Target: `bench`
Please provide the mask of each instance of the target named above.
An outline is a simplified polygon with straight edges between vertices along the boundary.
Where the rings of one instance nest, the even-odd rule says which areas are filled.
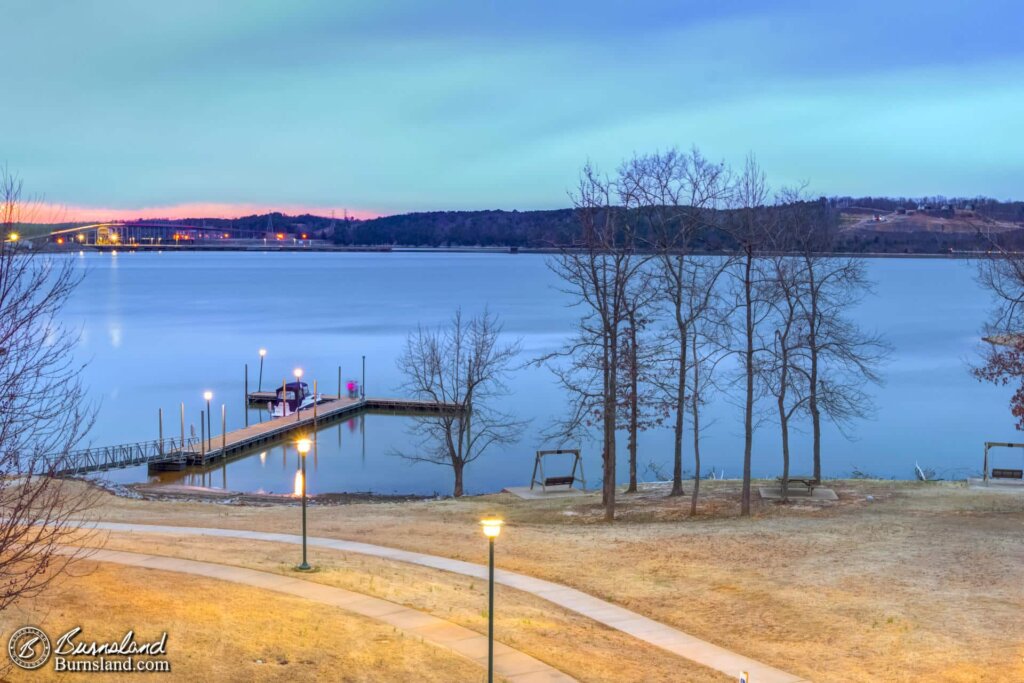
[[[1008,479],[1024,479],[1024,470],[1020,469],[1006,469],[994,468],[992,471],[992,478],[997,479],[997,478]]]
[[[813,494],[814,487],[820,484],[820,481],[814,477],[809,475],[790,475],[786,481],[782,476],[776,478],[780,485],[786,482],[789,484],[798,483],[804,485],[807,489],[808,495]]]
[[[558,476],[554,477],[548,477],[544,479],[543,484],[544,488],[551,486],[567,486],[572,487],[575,480],[574,476]]]

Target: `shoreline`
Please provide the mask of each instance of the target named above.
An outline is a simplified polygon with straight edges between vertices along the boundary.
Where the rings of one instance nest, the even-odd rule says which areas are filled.
[[[373,245],[335,245],[331,244],[313,245],[235,245],[213,246],[187,245],[89,245],[75,248],[53,247],[48,246],[25,252],[29,254],[69,254],[89,252],[96,253],[153,253],[202,252],[217,253],[228,252],[251,253],[294,253],[298,252],[319,253],[399,253],[450,254],[455,253],[509,255],[557,255],[565,250],[557,247],[481,247],[463,246],[441,247]],[[971,260],[985,258],[986,254],[978,252],[933,253],[856,252],[815,252],[813,256],[845,258],[900,259],[930,259]],[[695,250],[687,254],[693,256],[725,256],[731,252]],[[778,255],[766,251],[763,256]],[[638,251],[645,254],[650,252]]]

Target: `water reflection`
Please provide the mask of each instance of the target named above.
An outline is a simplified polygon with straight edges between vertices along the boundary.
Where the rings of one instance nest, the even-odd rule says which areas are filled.
[[[95,253],[72,257],[83,263],[87,277],[71,298],[62,320],[71,329],[82,329],[80,360],[89,361],[82,379],[101,412],[89,439],[95,446],[156,439],[158,409],[176,415],[184,398],[186,421],[170,431],[196,432],[201,390],[208,388],[227,404],[226,421],[229,431],[267,419],[264,410],[244,408],[243,368],[261,348],[268,348],[263,389],[300,367],[332,389],[338,367],[357,369],[366,354],[368,396],[403,397],[395,364],[409,329],[447,319],[456,305],[474,311],[489,305],[533,358],[556,349],[572,332],[575,315],[542,257],[467,254],[127,253],[122,256]],[[911,477],[915,461],[941,472],[976,466],[980,442],[1017,440],[1006,402],[1012,390],[982,385],[969,378],[962,361],[972,354],[988,304],[969,262],[938,259],[878,259],[867,262],[876,293],[851,313],[867,328],[884,334],[896,348],[892,364],[884,370],[886,386],[877,391],[877,418],[854,425],[852,441],[830,427],[824,437],[826,475],[849,473],[853,466],[882,476]],[[388,454],[413,447],[406,433],[410,418],[367,414],[320,430],[310,492],[450,493],[451,470],[428,464],[410,464]],[[534,422],[518,444],[499,448],[466,468],[466,485],[472,493],[529,483],[534,451],[545,446],[537,434],[565,408],[562,392],[546,369],[526,367],[512,378],[512,393],[498,408]],[[222,465],[220,472],[166,473],[159,477],[245,491],[292,492],[295,464],[279,443]],[[733,401],[720,394],[708,408],[703,445],[705,468],[737,474],[743,453],[742,414]],[[775,477],[780,465],[777,430],[767,419],[755,435],[754,474]],[[658,428],[640,434],[641,473],[649,463],[669,472],[672,455],[671,428]],[[793,471],[810,467],[809,434],[793,435]],[[146,468],[129,468],[104,475],[120,483],[147,481]],[[297,306],[294,289],[265,286],[302,272],[302,306]],[[587,471],[600,471],[600,454],[593,441],[581,444]],[[250,387],[257,386],[256,368],[251,366]],[[627,473],[623,448],[619,478]]]

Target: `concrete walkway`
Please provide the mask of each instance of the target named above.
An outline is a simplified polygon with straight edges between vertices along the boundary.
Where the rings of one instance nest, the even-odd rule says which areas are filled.
[[[485,668],[487,664],[487,637],[479,633],[420,611],[367,595],[288,576],[238,567],[163,556],[100,549],[90,553],[84,559],[163,571],[191,574],[296,596],[339,608],[392,626],[413,636],[467,658]],[[494,669],[496,674],[514,683],[569,683],[577,680],[526,654],[496,641],[494,645]]]
[[[807,683],[806,679],[738,654],[636,613],[564,585],[500,569],[495,572],[496,582],[534,595],[692,661],[736,678],[743,672],[749,673],[751,683]],[[458,560],[370,544],[320,537],[308,537],[308,545],[414,564],[486,580],[488,567]],[[301,536],[297,535],[228,529],[105,522],[94,525],[97,529],[122,532],[159,533],[179,535],[194,535],[296,544],[301,544]]]

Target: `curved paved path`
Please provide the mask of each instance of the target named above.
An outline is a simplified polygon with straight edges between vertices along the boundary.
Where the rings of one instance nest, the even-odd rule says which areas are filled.
[[[753,683],[807,683],[806,679],[736,653],[629,610],[567,586],[517,573],[497,569],[494,582],[529,593],[690,660],[736,678],[743,672],[748,672]],[[424,566],[486,580],[488,569],[484,566],[458,560],[370,544],[322,537],[308,537],[308,545]],[[98,529],[121,532],[157,533],[235,538],[293,544],[301,544],[301,535],[231,529],[102,522],[94,525]]]
[[[197,575],[291,595],[329,605],[384,623],[469,659],[486,668],[487,664],[487,636],[448,621],[386,600],[347,590],[279,574],[220,564],[147,554],[99,549],[91,552],[82,559],[134,566],[142,568]],[[496,641],[494,647],[494,672],[513,683],[573,683],[576,679],[526,654]]]

